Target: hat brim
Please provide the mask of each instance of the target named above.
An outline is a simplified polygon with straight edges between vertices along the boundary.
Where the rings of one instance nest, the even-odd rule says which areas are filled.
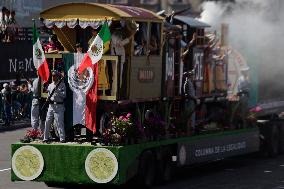
[[[131,32],[136,32],[138,28],[136,24],[136,22],[132,21],[127,21],[126,24],[126,28]]]
[[[242,71],[249,71],[251,69],[249,67],[245,67],[240,69]]]

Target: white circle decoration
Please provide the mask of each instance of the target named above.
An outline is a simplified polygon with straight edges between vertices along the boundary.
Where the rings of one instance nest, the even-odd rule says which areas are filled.
[[[94,80],[94,75],[93,71],[91,67],[86,68],[82,74],[78,74],[77,69],[74,65],[70,67],[68,71],[68,82],[70,87],[73,92],[79,92],[81,91],[85,93],[92,87]]]
[[[118,170],[118,163],[117,159],[113,153],[109,150],[105,148],[98,148],[93,150],[88,154],[88,155],[85,161],[85,168],[86,172],[90,179],[97,183],[107,183],[111,181],[116,175]]]
[[[186,161],[186,151],[185,146],[182,145],[179,150],[179,161],[180,165],[185,165]]]
[[[43,169],[44,165],[44,160],[42,155],[40,151],[36,148],[32,146],[26,145],[28,146],[23,146],[17,149],[13,155],[12,160],[12,168],[16,176],[23,180],[24,180],[28,181],[33,180],[38,177],[41,173]]]

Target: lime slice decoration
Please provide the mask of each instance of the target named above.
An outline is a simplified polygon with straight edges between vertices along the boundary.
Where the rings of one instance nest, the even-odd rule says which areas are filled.
[[[12,157],[12,168],[16,176],[23,180],[32,180],[36,178],[40,175],[42,171],[44,166],[44,162],[43,157],[40,151],[36,148],[32,146],[22,146],[16,150]]]
[[[115,156],[110,150],[103,148],[97,148],[90,152],[87,157],[85,161],[85,169],[87,174],[94,182],[101,183],[107,183],[111,181],[116,175],[118,170],[118,164],[117,160]]]

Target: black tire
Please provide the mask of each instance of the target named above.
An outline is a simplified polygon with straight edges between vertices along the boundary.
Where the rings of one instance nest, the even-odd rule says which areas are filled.
[[[170,181],[171,181],[175,168],[175,167],[172,161],[171,160],[171,156],[167,155],[165,155],[161,160],[157,162],[157,183],[162,184],[164,184]]]
[[[164,166],[164,171],[162,175],[163,182],[166,183],[172,180],[172,178],[174,171],[174,166],[172,160],[171,162],[171,158],[167,158],[165,163]]]
[[[270,122],[269,128],[267,134],[267,150],[269,157],[276,157],[279,153],[279,130],[276,124],[277,123]]]
[[[155,157],[151,151],[146,151],[141,155],[140,160],[138,174],[138,179],[141,186],[146,187],[150,187],[154,184],[156,177]]]
[[[278,127],[279,131],[279,153],[282,154],[284,153],[284,123],[281,122]]]

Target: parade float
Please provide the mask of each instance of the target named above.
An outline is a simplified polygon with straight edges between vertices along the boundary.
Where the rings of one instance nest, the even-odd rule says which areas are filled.
[[[65,129],[70,142],[64,143],[55,142],[43,143],[35,138],[39,134],[30,131],[27,137],[29,141],[12,144],[12,181],[19,181],[30,180],[40,182],[44,182],[49,186],[54,186],[68,184],[110,184],[121,185],[134,178],[138,179],[140,183],[149,186],[156,181],[161,182],[169,181],[176,167],[217,160],[223,158],[259,151],[261,149],[272,156],[283,150],[282,140],[283,130],[280,124],[269,126],[263,122],[259,126],[256,122],[258,110],[247,119],[247,128],[242,127],[237,113],[230,123],[232,102],[228,96],[228,56],[230,50],[224,40],[218,40],[215,34],[205,34],[205,28],[210,26],[189,17],[179,16],[173,16],[173,22],[169,23],[166,18],[161,17],[150,11],[136,7],[91,3],[70,3],[56,6],[41,12],[40,17],[45,26],[53,30],[66,51],[55,54],[45,54],[51,70],[56,69],[62,73],[67,88],[67,97],[65,103]],[[81,42],[84,50],[88,49],[87,41],[90,37],[91,28],[98,28],[107,23],[110,28],[110,32],[114,31],[113,25],[120,24],[124,30],[123,35],[131,36],[130,42],[125,47],[125,61],[122,73],[121,68],[122,57],[111,53],[110,47],[103,47],[107,50],[99,61],[86,70],[84,77],[80,78],[76,73],[80,62],[75,52],[75,44]],[[185,113],[184,105],[188,98],[182,93],[183,77],[183,71],[193,70],[197,101],[194,110],[196,114],[196,121],[194,134],[189,128],[190,116]],[[181,41],[188,43],[194,33],[197,33],[197,39],[194,46],[189,49],[191,53],[185,59],[181,59],[182,49]],[[41,85],[41,98],[46,98],[45,85]],[[154,38],[157,42],[155,50],[151,51],[150,45]],[[85,135],[80,132],[83,127],[87,127]],[[79,128],[79,134],[74,132],[74,128]],[[239,74],[237,69],[235,74]]]

